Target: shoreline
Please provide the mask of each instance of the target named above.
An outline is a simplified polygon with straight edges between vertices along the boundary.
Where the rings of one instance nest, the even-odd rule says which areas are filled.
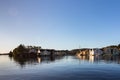
[[[0,54],[1,55],[9,55],[9,53],[3,53],[5,54]]]

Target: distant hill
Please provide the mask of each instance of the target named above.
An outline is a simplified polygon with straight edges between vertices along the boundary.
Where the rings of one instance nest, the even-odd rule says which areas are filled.
[[[9,53],[0,53],[0,55],[9,55]]]

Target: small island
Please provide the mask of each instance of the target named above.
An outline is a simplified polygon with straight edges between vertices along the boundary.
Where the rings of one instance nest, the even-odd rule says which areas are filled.
[[[61,56],[66,55],[70,52],[67,50],[62,50],[48,49],[42,49],[41,46],[27,46],[20,44],[17,48],[13,49],[14,50],[9,52],[9,56],[18,57],[30,57],[43,56]]]
[[[118,45],[113,45],[101,48],[92,48],[94,49],[88,48],[77,49],[69,50],[62,50],[48,49],[42,49],[42,47],[40,46],[26,46],[21,44],[16,48],[12,50],[14,51],[10,51],[8,55],[10,56],[17,57],[36,57],[41,56],[39,57],[44,56],[53,56],[51,57],[56,56],[72,55],[85,56],[120,56],[120,44]]]

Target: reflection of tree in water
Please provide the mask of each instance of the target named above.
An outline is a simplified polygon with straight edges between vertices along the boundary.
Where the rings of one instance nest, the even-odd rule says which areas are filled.
[[[12,59],[23,68],[24,67],[27,65],[36,65],[40,63],[49,63],[54,62],[54,61],[62,58],[62,56],[49,56],[39,57],[35,56],[37,57],[10,57],[11,61]]]
[[[54,62],[55,61],[55,57],[51,56],[46,56],[48,57],[40,57],[41,59],[41,63],[47,63]]]
[[[37,58],[33,57],[35,58],[27,57],[13,57],[13,60],[22,67],[23,67],[27,64],[32,64],[37,63]]]
[[[12,60],[13,59],[12,56],[9,55],[9,59]]]

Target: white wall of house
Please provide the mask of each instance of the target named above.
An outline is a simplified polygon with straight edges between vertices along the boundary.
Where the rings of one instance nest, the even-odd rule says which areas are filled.
[[[102,50],[98,49],[90,49],[89,52],[90,57],[92,55],[100,55],[104,52]]]
[[[40,48],[37,52],[37,53],[41,53]]]
[[[89,50],[89,55],[92,56],[94,55],[94,50],[92,49]]]

